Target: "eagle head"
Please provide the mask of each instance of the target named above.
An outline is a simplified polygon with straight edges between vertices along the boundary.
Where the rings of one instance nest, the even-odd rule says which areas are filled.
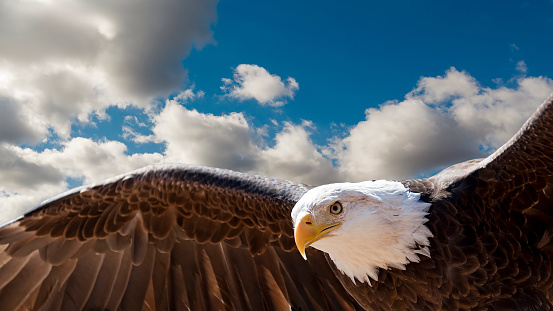
[[[319,186],[308,191],[296,204],[292,211],[295,241],[299,251],[306,260],[305,249],[310,246],[328,253],[338,269],[355,281],[356,279],[370,284],[369,278],[378,280],[378,269],[405,269],[406,264],[419,261],[419,254],[430,257],[429,238],[433,235],[425,225],[430,204],[420,200],[420,194],[409,192],[407,188],[399,182],[381,180],[356,183],[341,183]]]

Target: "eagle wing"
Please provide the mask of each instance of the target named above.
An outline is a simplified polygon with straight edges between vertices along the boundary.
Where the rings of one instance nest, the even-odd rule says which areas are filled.
[[[432,260],[427,261],[438,273],[434,278],[428,277],[427,283],[435,284],[442,296],[456,298],[455,302],[445,300],[436,302],[449,307],[477,308],[480,302],[487,301],[499,309],[550,309],[553,295],[553,238],[553,93],[509,141],[486,159],[473,160],[455,165],[430,178],[402,182],[413,191],[423,193],[423,199],[433,203],[427,225],[434,234],[431,250]]]
[[[294,204],[310,187],[292,182],[213,168],[182,165],[157,165],[134,171],[91,186],[80,187],[46,201],[20,219],[0,229],[0,300],[4,310],[28,309],[37,310],[117,310],[211,310],[232,309],[243,310],[338,309],[354,309],[358,307],[337,280],[322,253],[310,248],[309,261],[304,261],[295,249],[290,212]]]

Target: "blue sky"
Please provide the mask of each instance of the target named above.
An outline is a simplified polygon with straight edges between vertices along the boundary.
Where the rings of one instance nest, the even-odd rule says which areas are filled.
[[[346,3],[295,1],[134,1],[0,0],[0,202],[7,207],[6,219],[48,197],[69,188],[154,163],[182,162],[221,167],[314,184],[381,178],[399,179],[428,176],[450,164],[476,157],[484,157],[507,140],[553,89],[553,1],[351,1]]]
[[[184,63],[190,71],[190,80],[210,94],[217,92],[219,77],[229,75],[231,67],[244,63],[257,64],[280,76],[293,76],[300,84],[301,91],[297,93],[293,104],[286,107],[286,113],[292,118],[352,123],[362,120],[364,109],[392,99],[400,99],[415,86],[420,77],[441,75],[451,67],[467,71],[483,85],[494,86],[493,79],[500,78],[507,81],[517,74],[515,69],[517,61],[524,60],[529,67],[529,74],[537,76],[553,72],[553,63],[549,53],[552,42],[553,19],[551,15],[553,3],[549,1],[519,2],[483,1],[357,1],[345,6],[326,1],[315,6],[310,2],[282,1],[270,3],[243,1],[223,2],[218,5],[219,19],[214,28],[214,38],[217,43],[192,54]],[[336,104],[347,104],[348,109],[336,109]]]

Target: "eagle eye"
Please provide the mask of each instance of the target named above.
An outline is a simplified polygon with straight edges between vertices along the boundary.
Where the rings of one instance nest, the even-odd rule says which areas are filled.
[[[337,201],[338,202],[336,202],[329,206],[329,212],[332,214],[337,215],[343,212],[343,208],[341,203]]]

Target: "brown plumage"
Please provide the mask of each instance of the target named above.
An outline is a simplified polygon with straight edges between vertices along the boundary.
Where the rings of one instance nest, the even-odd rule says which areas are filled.
[[[552,278],[553,236],[553,94],[512,139],[486,159],[470,161],[453,166],[430,178],[402,181],[411,191],[421,193],[423,200],[432,203],[426,224],[434,236],[430,242],[430,257],[421,257],[421,262],[408,264],[405,270],[381,270],[377,282],[355,284],[338,270],[325,254],[309,247],[307,262],[297,253],[290,213],[295,203],[310,187],[292,182],[212,168],[183,165],[157,165],[131,172],[93,186],[77,188],[45,202],[21,218],[0,229],[0,300],[2,309],[63,310],[222,310],[290,310],[331,310],[359,309],[384,310],[462,309],[483,310],[515,309],[524,310],[550,310],[553,299]]]

